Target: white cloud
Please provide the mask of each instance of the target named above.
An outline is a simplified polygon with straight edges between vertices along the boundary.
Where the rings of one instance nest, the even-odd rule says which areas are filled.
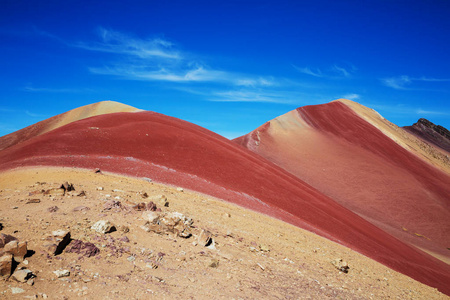
[[[407,89],[406,86],[410,84],[412,80],[411,79],[409,76],[403,75],[403,76],[380,79],[386,86],[396,89],[403,90]]]
[[[295,65],[292,65],[296,70],[304,74],[309,75],[314,77],[331,79],[348,78],[356,71],[356,67],[350,64],[349,65],[348,67],[343,67],[336,64],[335,64],[325,70],[322,70],[318,68],[314,69],[312,69],[308,67],[299,67]]]
[[[101,67],[90,67],[89,69],[93,74],[111,75],[133,80],[163,81],[183,83],[196,82],[211,82],[239,86],[271,86],[276,85],[276,80],[272,77],[265,77],[249,75],[231,71],[215,69],[207,65],[198,59],[193,59],[194,55],[176,49],[176,44],[161,38],[145,39],[139,39],[123,33],[111,30],[100,28],[99,31],[100,42],[78,43],[74,45],[85,50],[118,54],[122,55],[115,61],[107,62],[105,66]]]
[[[37,88],[29,86],[27,86],[23,89],[26,91],[31,92],[40,92],[59,93],[76,93],[84,91],[91,91],[93,90],[85,89],[84,90],[78,89],[60,88]]]
[[[298,67],[294,65],[292,66],[297,70],[302,73],[316,77],[323,77],[325,76],[320,69],[313,70],[307,67]]]
[[[352,100],[356,100],[360,98],[360,95],[355,93],[350,93],[352,94],[347,94],[342,97],[342,98]]]
[[[228,91],[213,92],[213,97],[208,98],[210,101],[219,102],[260,102],[267,103],[290,104],[296,104],[297,100],[286,92],[266,91],[244,90],[232,90]]]
[[[399,90],[416,90],[416,88],[411,88],[408,86],[410,86],[415,82],[450,82],[450,79],[446,78],[440,78],[420,77],[416,78],[405,75],[400,76],[381,79],[381,82],[385,85],[392,88]]]

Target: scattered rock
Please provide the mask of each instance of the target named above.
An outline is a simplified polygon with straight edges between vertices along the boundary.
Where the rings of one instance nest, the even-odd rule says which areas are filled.
[[[24,257],[27,253],[27,242],[20,242],[17,240],[13,240],[6,244],[3,249],[4,252],[12,254],[15,261],[18,262],[22,262],[24,258]]]
[[[65,252],[74,253],[80,254],[87,257],[91,257],[96,255],[100,253],[100,250],[92,243],[88,242],[84,242],[80,240],[72,240],[65,250]]]
[[[66,247],[70,242],[71,241],[70,232],[69,232],[62,230],[56,230],[58,231],[53,231],[51,235],[46,238],[47,243],[43,245],[51,255],[57,255],[61,254]]]
[[[12,264],[13,258],[12,254],[8,253],[4,253],[0,258],[0,276],[3,277],[8,277],[11,275],[12,269]]]
[[[182,192],[184,192],[184,189],[180,187],[179,188],[178,186],[177,191]]]
[[[74,191],[76,189],[73,186],[73,184],[66,182],[64,183],[59,187],[64,190],[64,196],[65,194],[65,193],[70,191]]]
[[[81,197],[86,196],[86,192],[84,190],[82,191],[78,194],[77,193],[77,197]]]
[[[128,243],[130,240],[129,241],[128,237],[124,236],[120,238],[117,240]]]
[[[132,209],[139,211],[146,210],[147,206],[146,203],[139,203],[137,204],[133,206],[132,205]]]
[[[66,277],[70,276],[70,271],[68,270],[57,270],[52,272],[58,277],[56,278]]]
[[[190,228],[193,223],[192,219],[188,218],[182,214],[177,212],[165,213],[148,211],[143,213],[143,218],[146,222],[141,228],[149,232],[151,231],[159,234],[166,233],[175,233],[180,237],[187,238],[191,236]]]
[[[102,171],[98,168],[96,169],[95,169],[94,173],[98,174],[102,174]]]
[[[101,220],[92,225],[91,229],[94,230],[99,233],[104,234],[112,232],[117,230],[116,229],[115,226],[110,223],[109,221],[105,220]]]
[[[37,199],[31,199],[27,200],[25,204],[40,203],[41,202],[40,199],[39,199],[35,198]]]
[[[47,210],[47,211],[52,213],[57,211],[60,209],[56,206],[51,206],[53,207],[49,207]]]
[[[15,287],[11,287],[10,289],[11,289],[12,294],[17,294],[24,293],[25,291],[24,289]]]
[[[130,231],[129,227],[125,225],[122,225],[118,227],[118,230],[123,233],[128,233]]]
[[[147,208],[145,208],[149,211],[156,211],[157,209],[157,208],[156,204],[152,201],[151,201],[147,204]]]
[[[211,232],[210,232],[206,230],[202,229],[202,230],[199,235],[197,239],[199,245],[202,246],[209,246],[212,242],[213,241]]]
[[[142,219],[151,223],[156,223],[158,220],[160,216],[160,214],[156,212],[152,211],[146,211],[142,213]]]
[[[16,240],[18,239],[13,236],[6,234],[2,234],[4,233],[0,234],[0,248],[4,248],[5,245],[11,241]]]
[[[90,208],[85,206],[80,206],[76,207],[72,210],[76,212],[77,211],[86,211],[90,210]]]
[[[219,260],[215,259],[211,259],[211,261],[209,265],[209,267],[216,268],[219,266]]]
[[[103,191],[105,189],[102,187],[97,187],[98,192],[99,191]]]
[[[26,282],[34,277],[33,273],[30,270],[26,269],[20,269],[22,270],[18,270],[13,273],[12,278],[19,282],[25,283]]]
[[[259,247],[260,251],[265,252],[269,252],[270,250],[270,249],[267,245],[263,244],[259,245]]]
[[[348,273],[349,267],[347,263],[347,262],[340,258],[339,258],[332,261],[331,262],[338,270],[344,273]]]
[[[114,200],[109,200],[104,204],[103,209],[104,210],[119,210],[123,209],[123,207],[120,201]]]

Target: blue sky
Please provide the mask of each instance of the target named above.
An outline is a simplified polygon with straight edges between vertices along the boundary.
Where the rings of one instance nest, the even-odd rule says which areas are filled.
[[[37,1],[1,0],[0,5],[0,135],[4,135],[55,115],[83,105],[105,100],[110,100],[184,119],[231,138],[247,133],[265,122],[300,106],[325,103],[341,97],[348,98],[375,109],[386,118],[400,126],[409,125],[423,117],[450,129],[450,1],[437,1],[359,1],[281,1],[152,1]]]

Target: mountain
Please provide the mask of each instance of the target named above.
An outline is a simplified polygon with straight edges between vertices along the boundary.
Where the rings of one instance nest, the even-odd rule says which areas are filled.
[[[250,133],[234,140],[237,143],[275,163],[373,224],[403,241],[426,251],[449,263],[450,227],[450,178],[448,159],[433,147],[423,148],[423,142],[402,129],[387,121],[374,111],[349,100],[339,100],[327,104],[302,107],[288,113],[268,122]]]
[[[0,137],[0,150],[2,150],[33,137],[37,136],[75,121],[99,115],[120,112],[130,112],[139,111],[139,109],[118,102],[110,101],[104,101],[80,107],[67,112],[42,121],[7,135]]]
[[[179,186],[213,196],[268,215],[316,233],[355,250],[413,278],[449,294],[450,267],[441,261],[397,239],[340,204],[332,197],[325,195],[329,190],[320,190],[323,186],[314,187],[287,170],[229,140],[191,123],[152,112],[117,112],[79,120],[24,140],[0,151],[0,171],[33,166],[56,166],[95,169],[136,177],[146,177],[158,182]],[[318,167],[323,161],[328,161],[334,172],[342,172],[341,176],[352,176],[363,185],[360,190],[366,188],[367,182],[357,176],[368,176],[372,172],[398,172],[388,179],[397,180],[392,184],[403,184],[395,200],[402,200],[398,206],[393,206],[399,215],[405,202],[399,195],[417,179],[411,172],[419,170],[423,172],[424,186],[438,198],[431,204],[441,208],[441,215],[436,215],[436,220],[446,217],[447,203],[439,191],[446,191],[447,178],[432,177],[445,174],[435,168],[423,166],[421,160],[395,144],[391,144],[385,135],[372,129],[370,124],[352,116],[352,111],[339,101],[331,104],[331,110],[340,113],[330,116],[325,115],[330,106],[316,107],[320,110],[299,109],[308,119],[296,118],[281,126],[281,130],[300,127],[308,129],[299,136],[294,134],[295,144],[291,145],[271,142],[266,145],[276,145],[292,149],[285,154],[300,155],[295,146],[306,146],[312,141],[319,141],[319,147],[311,151],[304,147],[300,147]],[[377,167],[371,160],[378,158],[380,166],[366,174],[351,173],[356,169],[345,155],[350,146],[354,157],[363,167]],[[361,196],[374,205],[366,210],[371,217],[379,217],[380,204],[373,198],[373,190]],[[257,139],[247,139],[248,144],[257,147],[266,144],[266,134],[256,132]],[[327,174],[321,167],[307,169],[321,176]],[[336,151],[343,154],[343,159],[334,162],[331,154]],[[352,133],[344,127],[351,123],[360,130]],[[437,236],[446,239],[441,229],[437,228]],[[425,209],[430,209],[426,204],[419,204],[416,209]],[[409,167],[402,169],[394,164],[399,160],[400,165]],[[409,210],[410,218],[415,217],[414,210]],[[415,229],[413,221],[405,226]],[[269,124],[264,127],[266,131],[274,127]],[[351,145],[355,139],[364,143]],[[383,219],[377,226],[386,227]],[[273,152],[270,161],[279,154]],[[338,123],[344,128],[334,129]],[[427,223],[421,220],[414,220],[420,224]],[[286,156],[294,163],[293,156]],[[319,129],[324,134],[315,134]],[[387,180],[379,175],[378,180]]]
[[[421,118],[416,123],[411,126],[405,126],[404,129],[409,132],[426,141],[444,150],[448,153],[450,153],[450,131],[442,126],[436,125],[427,119]]]

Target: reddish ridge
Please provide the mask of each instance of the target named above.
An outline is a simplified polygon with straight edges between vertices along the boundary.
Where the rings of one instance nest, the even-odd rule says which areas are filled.
[[[86,168],[100,168],[106,171],[141,177],[149,177],[157,181],[178,185],[224,199],[267,214],[312,231],[347,246],[388,266],[428,285],[436,287],[444,293],[450,294],[450,267],[434,258],[416,249],[401,242],[335,202],[286,171],[259,156],[236,144],[201,127],[173,118],[149,112],[120,113],[98,116],[75,122],[15,145],[0,152],[0,171],[17,167],[42,165],[57,166],[70,166]]]

